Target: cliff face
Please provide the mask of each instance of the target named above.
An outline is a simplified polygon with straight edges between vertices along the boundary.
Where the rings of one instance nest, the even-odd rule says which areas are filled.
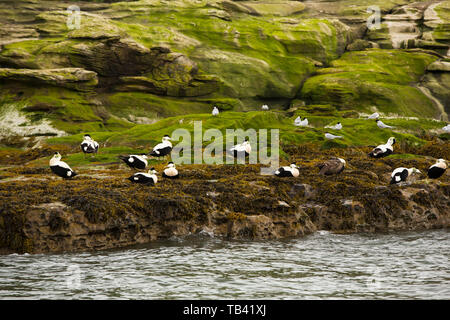
[[[53,252],[111,248],[147,242],[154,239],[200,232],[233,239],[262,239],[298,236],[322,229],[338,232],[383,231],[449,227],[449,173],[436,182],[425,181],[421,175],[400,186],[388,186],[390,172],[397,167],[418,167],[423,173],[438,158],[450,159],[449,143],[450,135],[442,130],[448,118],[450,95],[449,39],[450,1],[373,0],[305,1],[272,0],[252,1],[202,0],[79,1],[0,0],[0,249],[6,252]],[[182,179],[175,181],[162,180],[153,188],[131,185],[124,179],[132,174],[117,164],[117,155],[148,152],[163,136],[181,128],[193,134],[195,122],[201,122],[204,130],[213,128],[224,133],[229,128],[280,130],[282,165],[295,161],[301,166],[300,178],[291,180],[259,175],[259,166],[181,166]],[[47,161],[54,151],[59,151],[70,166],[81,174],[72,181],[61,181],[50,174]],[[348,167],[339,177],[323,178],[314,165],[332,156],[341,156],[347,160]],[[382,160],[368,160],[369,145],[384,143],[392,135],[398,140],[394,155]],[[86,132],[100,143],[100,152],[93,159],[80,154],[79,143]],[[368,29],[369,6],[379,7],[381,15],[380,27]],[[381,130],[366,116],[377,111],[395,130]],[[341,135],[342,139],[326,140],[323,134],[339,121],[344,129],[332,133]],[[296,127],[293,120],[300,116],[309,120],[309,127]],[[67,9],[76,3],[81,11],[76,18]],[[213,105],[221,110],[219,118],[210,115]],[[262,104],[270,104],[270,111],[259,111]],[[151,162],[160,172],[163,165]],[[79,19],[79,28],[69,24]]]
[[[424,173],[431,162],[425,158],[372,160],[367,158],[365,149],[343,149],[339,155],[347,159],[348,167],[338,176],[325,177],[318,175],[316,164],[337,151],[321,151],[315,147],[299,149],[291,155],[300,165],[300,177],[295,179],[282,179],[272,176],[261,176],[259,165],[228,165],[218,166],[194,165],[178,166],[181,176],[179,180],[161,179],[155,187],[133,185],[125,179],[132,174],[129,170],[115,164],[104,167],[79,169],[80,175],[71,181],[63,181],[51,175],[48,168],[11,168],[1,171],[0,190],[0,245],[2,252],[28,252],[32,253],[92,250],[121,247],[176,236],[195,234],[212,235],[229,239],[275,239],[300,236],[319,230],[329,230],[335,232],[380,232],[396,230],[415,230],[435,228],[448,228],[450,224],[450,186],[448,173],[437,181],[427,182],[422,175],[414,176],[405,184],[390,186],[390,171],[399,166],[416,167]],[[164,165],[155,165],[160,173]]]
[[[362,112],[378,111],[401,116],[425,116],[446,120],[448,109],[447,68],[439,67],[427,73],[427,66],[439,59],[445,60],[448,49],[448,1],[431,1],[418,5],[406,0],[374,0],[367,4],[349,0],[328,2],[318,1],[165,1],[147,0],[122,2],[110,1],[80,2],[79,28],[72,28],[68,22],[75,23],[66,9],[75,2],[23,0],[19,1],[1,0],[0,5],[1,20],[0,35],[0,99],[2,106],[13,106],[30,118],[31,125],[42,119],[48,119],[55,129],[71,134],[88,131],[120,131],[139,123],[150,123],[162,117],[192,113],[209,112],[214,104],[222,110],[254,110],[265,102],[276,108],[288,108],[297,98],[311,105],[331,105],[340,110],[350,109]],[[383,19],[379,28],[367,30],[368,5],[379,6]],[[416,52],[388,50],[394,48],[404,48],[422,51]],[[346,50],[357,51],[342,56]],[[429,89],[425,93],[417,85]],[[41,135],[56,132],[51,130]]]

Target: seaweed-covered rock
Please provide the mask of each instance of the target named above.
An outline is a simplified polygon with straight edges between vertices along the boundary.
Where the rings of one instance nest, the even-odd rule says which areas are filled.
[[[178,166],[183,174],[178,180],[162,179],[153,187],[132,185],[126,179],[131,172],[112,163],[103,169],[92,167],[78,167],[79,176],[69,182],[52,175],[48,167],[19,166],[0,171],[0,252],[50,252],[95,250],[121,247],[176,236],[186,236],[206,229],[209,235],[231,239],[276,239],[302,236],[318,230],[328,230],[334,232],[372,232],[396,230],[414,230],[449,227],[450,200],[449,173],[444,174],[437,182],[427,182],[422,174],[400,185],[389,185],[391,171],[398,166],[416,167],[423,172],[434,162],[422,157],[404,159],[390,158],[375,160],[368,158],[365,152],[354,148],[346,149],[321,150],[317,148],[303,147],[303,153],[296,149],[289,150],[289,160],[302,164],[299,169],[301,178],[289,179],[260,175],[260,165],[190,165]],[[338,176],[325,178],[319,175],[315,164],[332,155],[346,157],[348,167]],[[422,152],[438,157],[446,157],[449,141],[427,146]],[[51,149],[43,149],[42,154],[46,163]],[[164,165],[156,163],[155,168],[160,172]]]

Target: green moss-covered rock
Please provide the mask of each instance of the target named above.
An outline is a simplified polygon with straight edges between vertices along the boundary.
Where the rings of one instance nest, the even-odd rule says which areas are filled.
[[[450,1],[443,1],[438,3],[430,5],[429,9],[425,13],[424,20],[425,26],[432,28],[432,39],[450,46]]]
[[[373,43],[370,42],[366,40],[361,39],[357,39],[357,40],[347,46],[347,50],[350,51],[360,51],[365,50],[365,49],[374,47]]]
[[[75,19],[70,20],[70,13],[67,11],[59,11],[45,12],[41,13],[36,16],[37,28],[38,32],[48,37],[65,36],[69,38],[80,39],[118,39],[127,35],[108,19],[100,15],[94,14],[80,10],[79,19],[75,20]]]
[[[340,110],[351,109],[370,112],[374,106],[380,111],[387,114],[395,114],[409,116],[424,116],[435,117],[439,115],[439,111],[426,96],[411,84],[420,80],[429,64],[436,60],[435,56],[421,53],[392,50],[369,49],[365,51],[346,53],[339,59],[332,62],[331,67],[321,70],[319,75],[309,78],[305,83],[300,94],[301,98],[312,104],[331,104]]]
[[[26,69],[22,69],[0,68],[0,81],[15,81],[58,86],[70,88],[77,90],[87,90],[91,89],[97,85],[98,81],[96,72],[89,71],[79,68],[72,68],[50,69],[40,70]]]
[[[239,2],[239,5],[245,7],[249,9],[249,13],[257,15],[267,15],[288,16],[302,11],[305,9],[305,5],[303,3],[294,1],[281,1],[245,1]]]
[[[433,71],[435,72],[430,72],[425,75],[422,81],[423,83],[439,101],[441,101],[447,115],[450,114],[450,72],[439,72]]]
[[[215,18],[208,13],[206,2],[186,8],[176,1],[169,3],[166,8],[161,8],[155,0],[144,3],[138,2],[132,5],[116,4],[111,8],[111,15],[117,14],[118,9],[124,14],[114,22],[137,41],[148,47],[157,46],[167,46],[185,54],[191,59],[198,63],[200,70],[218,77],[221,81],[220,93],[225,96],[242,99],[258,97],[267,98],[294,97],[301,84],[314,69],[315,64],[328,62],[338,57],[345,48],[350,30],[347,26],[335,20],[319,19],[295,19],[295,14],[289,19],[277,17],[255,16],[255,10],[245,6],[248,2],[218,2],[213,5],[230,12],[232,19]],[[298,6],[302,4],[286,2],[287,6]],[[130,16],[124,16],[128,9]]]

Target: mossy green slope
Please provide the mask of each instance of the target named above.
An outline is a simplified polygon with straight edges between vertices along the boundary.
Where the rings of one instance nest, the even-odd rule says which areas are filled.
[[[113,5],[109,14],[118,16],[114,22],[136,40],[148,47],[157,46],[168,46],[187,55],[199,64],[201,69],[222,79],[224,86],[221,92],[228,96],[242,98],[251,97],[280,98],[293,97],[306,77],[313,71],[315,61],[326,63],[338,57],[345,46],[348,29],[344,24],[326,19],[295,19],[295,14],[288,20],[273,15],[265,16],[256,16],[238,12],[229,12],[213,1],[205,1],[198,5],[184,6],[178,1],[170,2],[164,7],[159,6],[157,1],[139,1],[131,5],[120,3]]]
[[[372,113],[375,109],[384,114],[427,117],[438,117],[439,112],[428,98],[415,87],[425,72],[427,65],[436,60],[435,56],[424,53],[393,50],[367,49],[369,50],[345,53],[341,58],[332,62],[331,67],[320,70],[317,75],[308,79],[303,86],[300,96],[311,104],[331,104],[340,110],[351,109]]]
[[[418,119],[389,119],[384,121],[396,128],[392,130],[385,130],[379,129],[373,120],[346,118],[331,116],[327,117],[311,115],[300,110],[290,117],[280,112],[267,111],[237,112],[224,112],[216,117],[209,114],[192,114],[183,116],[171,117],[161,120],[153,124],[137,125],[130,129],[120,132],[102,133],[90,132],[91,136],[97,139],[106,146],[126,146],[140,149],[144,152],[148,152],[155,145],[161,141],[162,136],[171,134],[178,129],[186,129],[190,134],[192,144],[194,140],[194,124],[201,125],[202,133],[209,129],[218,129],[225,137],[227,129],[255,129],[258,135],[259,129],[279,129],[281,146],[309,143],[317,144],[324,148],[376,145],[386,142],[390,136],[395,136],[401,144],[413,146],[421,146],[427,142],[419,136],[426,136],[430,132],[440,129],[445,124],[434,120]],[[82,138],[80,134],[72,136],[49,139],[48,142],[54,144],[68,144],[75,146],[79,144]],[[297,115],[306,116],[311,124],[307,127],[298,127],[293,124]],[[344,137],[341,139],[330,141],[324,138],[325,131]],[[324,127],[338,122],[342,123],[344,127],[341,131],[328,129]],[[206,141],[201,144],[205,146],[211,143]],[[227,139],[223,139],[224,145]],[[254,150],[258,149],[253,145]]]

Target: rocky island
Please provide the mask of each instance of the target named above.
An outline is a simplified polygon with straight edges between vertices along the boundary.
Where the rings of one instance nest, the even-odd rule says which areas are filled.
[[[247,1],[209,0],[76,1],[0,0],[0,253],[38,253],[95,250],[123,247],[175,236],[203,234],[231,239],[276,239],[301,236],[320,230],[343,233],[448,228],[450,224],[450,188],[449,169],[440,179],[426,179],[426,171],[438,158],[450,160],[450,133],[442,129],[447,125],[450,106],[450,1],[371,0],[363,4],[356,0],[326,1]],[[148,152],[166,135],[181,127],[192,133],[196,121],[201,121],[204,129],[279,129],[281,165],[298,163],[300,176],[292,179],[260,175],[261,164],[231,165],[191,164],[177,166],[181,178],[174,180],[162,179],[153,187],[131,184],[127,179],[133,172],[117,159],[119,155]],[[64,180],[52,174],[48,162],[55,151],[79,174],[73,180]],[[338,175],[321,176],[317,165],[333,156],[346,159],[346,169]],[[369,158],[368,152],[392,136],[397,140],[393,155],[380,159]],[[391,173],[397,167],[415,167],[422,172],[397,185],[390,185]],[[87,132],[101,145],[98,154],[86,157],[80,150],[80,143]],[[380,129],[368,116],[375,112],[394,129]],[[369,6],[380,9],[380,26],[370,27],[367,22],[376,11],[367,10]],[[167,162],[151,159],[149,165],[161,173]],[[309,119],[308,127],[294,126],[296,117]],[[333,141],[323,138],[326,131],[341,136]],[[75,11],[80,26],[68,24]],[[344,127],[340,130],[325,128],[338,122]],[[214,106],[221,110],[218,118],[210,115]],[[260,110],[263,104],[270,105],[270,110]]]

